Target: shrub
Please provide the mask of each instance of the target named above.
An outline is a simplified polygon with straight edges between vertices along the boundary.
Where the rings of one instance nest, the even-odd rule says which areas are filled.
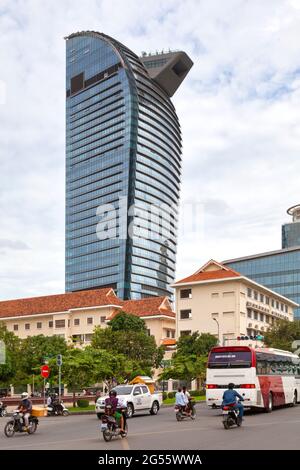
[[[163,400],[166,400],[168,397],[168,393],[167,392],[163,392]]]
[[[83,408],[87,408],[89,405],[89,400],[83,399],[78,399],[77,404],[78,407]]]
[[[205,396],[206,395],[206,391],[207,390],[203,389],[199,391],[199,396]]]
[[[168,398],[174,398],[175,396],[175,392],[168,392]]]
[[[194,397],[199,395],[199,391],[195,390],[192,390],[188,393],[190,393],[191,397]]]

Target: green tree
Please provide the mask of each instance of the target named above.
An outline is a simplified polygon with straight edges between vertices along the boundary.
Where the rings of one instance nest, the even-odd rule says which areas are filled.
[[[0,365],[0,384],[3,386],[8,386],[11,382],[14,377],[19,365],[20,352],[20,348],[21,340],[12,332],[8,332],[7,328],[3,322],[0,322],[0,340],[4,342],[6,351],[6,363]]]
[[[98,327],[95,328],[91,344],[94,349],[105,350],[113,354],[121,354],[127,357],[128,360],[135,361],[138,367],[146,371],[151,375],[151,369],[159,367],[164,354],[164,347],[157,347],[154,337],[147,334],[146,330],[142,329],[132,331],[132,330],[113,329],[116,325],[125,324],[128,326],[133,319],[129,317],[134,317],[134,322],[137,317],[124,313],[123,312],[121,321],[118,320],[113,326],[110,325],[105,329]]]
[[[291,322],[285,320],[281,320],[274,325],[265,333],[264,337],[264,341],[266,346],[275,348],[289,351],[293,351],[292,345],[293,341],[300,339],[300,321],[298,320]]]
[[[33,374],[39,374],[40,367],[44,364],[45,358],[56,357],[57,354],[65,354],[67,350],[67,343],[63,337],[55,336],[50,336],[38,335],[36,336],[30,336],[23,340],[22,340],[20,348],[20,361],[19,368],[23,371],[21,372],[31,378]]]
[[[207,356],[198,356],[194,354],[190,354],[186,356],[184,355],[177,355],[172,361],[171,366],[165,368],[162,374],[160,374],[160,380],[166,380],[170,379],[170,378],[188,382],[197,379],[204,380],[206,372]]]
[[[216,346],[218,342],[217,338],[209,333],[201,333],[200,335],[198,331],[189,335],[185,335],[180,337],[177,343],[177,347],[176,356],[185,355],[185,356],[194,355],[198,356],[201,355],[207,356],[212,347]]]
[[[72,349],[65,354],[62,367],[62,373],[63,381],[67,386],[69,390],[73,392],[73,406],[76,406],[75,392],[84,388],[93,383],[94,380],[95,366],[92,355],[87,352],[88,351],[77,349]]]
[[[145,321],[141,318],[135,315],[129,315],[122,311],[120,311],[108,324],[112,331],[127,331],[142,332],[147,333]]]

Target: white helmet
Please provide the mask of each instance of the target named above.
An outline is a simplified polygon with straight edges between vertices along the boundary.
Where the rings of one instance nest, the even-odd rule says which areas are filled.
[[[21,395],[22,400],[24,400],[28,398],[29,396],[30,395],[26,392],[23,392]]]

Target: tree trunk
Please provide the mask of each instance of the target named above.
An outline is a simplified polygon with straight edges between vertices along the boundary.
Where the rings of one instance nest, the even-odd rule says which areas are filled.
[[[75,395],[75,391],[73,391],[73,407],[76,407],[76,400]]]

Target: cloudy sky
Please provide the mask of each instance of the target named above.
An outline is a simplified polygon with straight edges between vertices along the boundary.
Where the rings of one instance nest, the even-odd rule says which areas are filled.
[[[190,201],[197,205],[197,233],[189,234],[190,224],[186,219],[179,239],[177,278],[190,274],[210,258],[220,260],[280,248],[281,224],[289,220],[285,209],[299,201],[300,142],[300,0],[149,0],[0,0],[0,299],[4,299],[60,292],[64,290],[64,148],[65,116],[64,112],[65,48],[63,37],[78,30],[98,30],[116,38],[137,53],[171,48],[185,50],[194,62],[194,67],[173,99],[182,125],[184,149],[183,162],[182,207],[187,207]]]

